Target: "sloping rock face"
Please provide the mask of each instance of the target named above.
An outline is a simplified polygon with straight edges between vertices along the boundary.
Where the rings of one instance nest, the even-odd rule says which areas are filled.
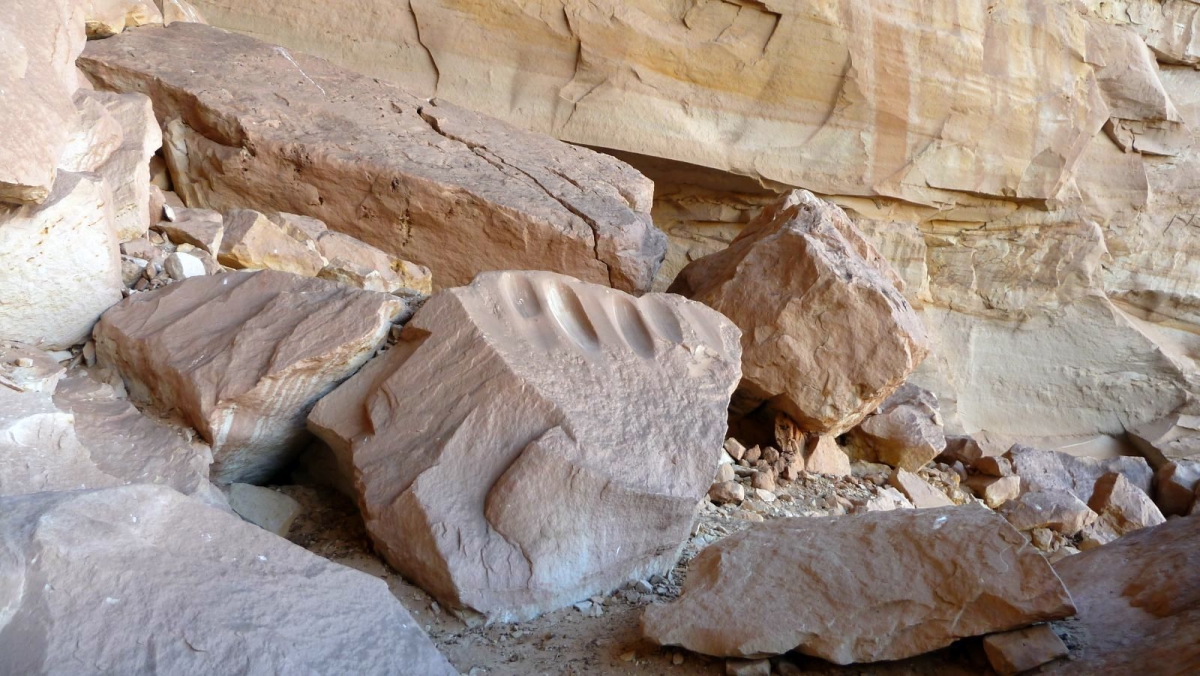
[[[479,271],[502,269],[548,269],[629,291],[647,291],[665,252],[665,237],[649,220],[652,184],[629,166],[605,156],[518,129],[454,106],[429,103],[393,86],[269,44],[199,24],[181,23],[165,28],[145,28],[89,44],[78,64],[100,88],[149,93],[164,124],[166,154],[174,186],[187,205],[220,209],[248,207],[317,217],[334,229],[436,271],[439,285],[465,284]],[[194,69],[202,61],[212,68]]]
[[[1079,636],[1084,647],[1068,662],[1061,663],[1047,673],[1118,675],[1150,670],[1164,674],[1190,674],[1200,668],[1200,546],[1200,516],[1190,516],[1129,534],[1107,545],[1059,561],[1055,567],[1078,607],[1078,618],[1066,624]]]
[[[1067,617],[1076,611],[1070,596],[1048,562],[997,514],[982,508],[953,507],[922,510],[903,510],[836,517],[779,519],[754,526],[706,548],[691,563],[681,597],[673,603],[648,607],[643,618],[643,633],[655,642],[717,656],[734,657],[774,655],[794,650],[842,664],[900,659],[940,648],[959,638],[1018,628],[1036,622]]]
[[[0,497],[41,492],[104,488],[136,483],[165,484],[183,493],[219,502],[208,479],[212,456],[208,446],[193,441],[180,431],[141,414],[127,401],[118,397],[111,387],[78,374],[63,379],[64,370],[45,353],[25,346],[0,343]],[[12,366],[17,359],[32,361],[29,367]]]
[[[673,239],[657,288],[665,288],[686,263],[727,246],[779,189],[808,188],[841,205],[906,280],[908,298],[926,319],[933,354],[918,374],[918,384],[937,393],[950,434],[985,432],[1054,448],[1097,433],[1117,435],[1170,414],[1200,389],[1196,356],[1200,351],[1200,154],[1195,131],[1200,121],[1196,3],[1186,0],[965,2],[961,0],[774,3],[745,1],[672,3],[564,0],[467,3],[444,0],[367,0],[358,12],[337,12],[318,0],[197,0],[209,19],[407,86],[414,92],[479,110],[558,138],[611,150],[656,180],[655,220]]]
[[[807,433],[838,435],[856,425],[904,382],[926,355],[925,331],[920,319],[896,287],[901,280],[839,209],[809,193],[797,190],[768,208],[725,250],[691,263],[669,289],[710,306],[732,319],[742,331],[743,376],[737,408],[746,413],[763,404],[787,414]]]
[[[98,361],[118,370],[134,398],[181,415],[213,446],[213,479],[221,483],[263,481],[301,449],[306,439],[305,418],[317,400],[355,372],[386,339],[394,320],[405,310],[405,302],[391,295],[349,288],[332,282],[272,271],[228,273],[194,278],[151,292],[133,295],[107,312],[94,330]]]
[[[90,492],[48,493],[0,500],[0,617],[0,672],[13,674],[142,673],[148,669],[168,673],[290,673],[294,672],[457,675],[382,581],[325,560],[241,520],[162,487],[138,486]]]
[[[711,484],[722,451],[729,398],[740,377],[739,331],[711,309],[672,295],[652,294],[640,298],[552,273],[502,272],[481,274],[470,286],[443,291],[431,298],[405,327],[400,342],[316,405],[308,426],[335,449],[345,473],[352,478],[366,525],[376,547],[396,569],[453,608],[479,612],[495,620],[522,620],[671,568],[689,531],[696,506]]]

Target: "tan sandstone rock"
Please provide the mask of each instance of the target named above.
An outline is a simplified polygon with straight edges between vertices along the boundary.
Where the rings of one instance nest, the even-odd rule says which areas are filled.
[[[156,5],[162,14],[164,24],[167,25],[179,21],[195,23],[207,23],[197,8],[187,0],[155,0]]]
[[[716,656],[768,656],[794,650],[842,664],[899,659],[935,650],[963,637],[1019,628],[1031,623],[1070,616],[1075,610],[1069,595],[1044,558],[998,515],[982,508],[958,507],[830,517],[776,519],[730,536],[705,549],[691,562],[682,595],[673,603],[648,607],[643,617],[643,632],[653,641]],[[945,566],[952,561],[960,574],[946,576]]]
[[[63,349],[83,341],[100,315],[121,298],[122,283],[118,244],[114,224],[111,193],[107,184],[94,174],[60,172],[50,195],[40,205],[0,206],[0,339],[17,341],[52,349]]]
[[[914,471],[927,464],[944,451],[946,443],[936,397],[930,392],[910,383],[905,383],[885,400],[873,414],[865,418],[850,434],[852,446],[860,459],[887,464],[894,467]]]
[[[1041,528],[1049,529],[1070,536],[1075,535],[1097,520],[1098,515],[1076,496],[1068,492],[1053,491],[1049,492],[1027,492],[1015,499],[1004,503],[999,510],[1012,525],[1019,530],[1026,532]]]
[[[647,291],[665,252],[665,237],[650,222],[651,183],[627,165],[585,149],[570,146],[455,107],[423,101],[389,85],[276,46],[198,24],[180,23],[161,29],[149,28],[90,43],[79,64],[101,88],[149,93],[166,125],[165,151],[175,188],[189,205],[225,209],[245,206],[318,217],[332,228],[436,271],[438,285],[466,284],[479,270],[545,268],[630,291]]]
[[[119,371],[134,398],[180,414],[213,446],[213,478],[220,483],[260,481],[281,467],[307,441],[304,420],[314,403],[360,367],[384,341],[395,318],[404,310],[404,302],[393,296],[347,288],[327,281],[263,270],[196,277],[152,292],[133,295],[106,313],[95,332],[98,359]]]
[[[1191,402],[1188,406],[1164,418],[1130,430],[1129,437],[1156,470],[1171,462],[1183,459],[1200,459],[1200,405]]]
[[[689,264],[671,286],[671,290],[709,305],[732,319],[743,331],[743,378],[738,405],[745,412],[764,403],[787,414],[807,432],[837,435],[855,426],[890,395],[923,359],[927,350],[922,322],[894,285],[900,280],[839,209],[803,191],[794,191],[764,211],[726,250]]]
[[[1154,476],[1155,501],[1163,514],[1168,516],[1188,514],[1195,501],[1194,491],[1200,490],[1200,460],[1181,460],[1164,465]]]
[[[430,298],[404,329],[399,343],[317,404],[309,418],[309,428],[332,446],[354,484],[368,531],[376,547],[396,569],[451,608],[472,610],[495,620],[520,620],[670,569],[691,526],[696,504],[709,488],[723,451],[729,398],[741,375],[737,327],[711,309],[672,295],[652,294],[640,297],[546,272],[483,273],[470,286],[443,291]]]
[[[1015,445],[1004,456],[1011,461],[1013,472],[1021,478],[1022,491],[1064,492],[1074,495],[1085,503],[1090,500],[1096,482],[1104,475],[1113,472],[1121,474],[1135,487],[1148,494],[1151,489],[1154,474],[1144,458],[1128,456],[1105,459],[1072,456],[1064,453]]]
[[[1069,661],[1049,667],[1045,673],[1064,674],[1129,674],[1150,671],[1167,674],[1189,674],[1200,665],[1200,547],[1200,518],[1188,517],[1131,533],[1112,543],[1056,562],[1055,567],[1078,607],[1078,632],[1086,637],[1086,645]]]
[[[113,212],[118,241],[125,242],[145,235],[150,226],[150,177],[149,160],[162,145],[162,136],[149,99],[140,93],[121,94],[93,91],[82,95],[101,102],[122,130],[122,142],[104,161],[93,169],[108,183],[113,193]]]
[[[163,24],[163,18],[159,7],[150,0],[81,0],[80,4],[86,8],[86,29],[88,38],[102,38],[120,34],[124,29],[150,24]]]
[[[986,636],[983,640],[983,648],[990,664],[999,676],[1012,676],[1037,667],[1068,655],[1069,651],[1064,643],[1048,624],[1042,624],[1024,629]]]
[[[290,497],[270,488],[234,482],[227,487],[226,492],[230,508],[246,521],[282,537],[287,537],[292,524],[302,511],[299,503]]]
[[[897,468],[889,478],[889,484],[904,494],[913,504],[918,509],[953,506],[955,503],[941,491],[931,485],[919,476],[903,469]]]
[[[830,436],[810,436],[807,440],[803,461],[803,470],[811,473],[842,477],[851,476],[851,460],[844,450],[839,446],[834,438]]]
[[[324,268],[324,261],[320,254],[270,220],[266,215],[250,209],[233,209],[224,214],[224,232],[217,259],[222,265],[235,269],[270,269],[314,278]]]
[[[1119,536],[1143,528],[1161,524],[1166,520],[1160,510],[1145,492],[1133,486],[1123,475],[1116,473],[1103,475],[1096,483],[1089,504],[1090,508],[1099,515],[1099,521]]]
[[[160,221],[155,227],[168,237],[175,244],[191,244],[213,255],[218,255],[221,250],[221,245],[224,235],[223,217],[219,212],[200,209],[176,209],[173,219]]]
[[[0,499],[0,579],[10,583],[0,587],[0,672],[13,674],[102,673],[140,673],[147,669],[173,673],[227,673],[231,667],[257,673],[295,672],[457,675],[413,619],[380,580],[326,560],[225,513],[161,486],[136,486],[98,491],[51,493]]]
[[[1021,493],[1021,481],[1019,476],[997,477],[978,475],[969,476],[965,483],[989,508],[996,509],[1008,501],[1019,497]]]

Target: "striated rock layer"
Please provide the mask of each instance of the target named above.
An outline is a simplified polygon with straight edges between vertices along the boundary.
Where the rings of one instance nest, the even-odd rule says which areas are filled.
[[[611,158],[528,132],[454,106],[421,100],[398,88],[279,47],[199,24],[179,23],[166,28],[144,28],[89,44],[78,64],[100,88],[149,93],[165,129],[165,152],[175,188],[188,205],[221,209],[243,207],[315,216],[332,228],[434,270],[441,286],[464,284],[480,271],[500,269],[548,269],[629,291],[647,291],[665,252],[665,237],[649,220],[652,184],[632,168]]]
[[[473,611],[501,621],[522,620],[671,568],[691,527],[697,504],[709,487],[722,451],[730,396],[740,377],[738,329],[711,309],[673,295],[655,294],[639,297],[549,272],[482,273],[471,285],[435,294],[405,327],[400,342],[316,405],[308,426],[332,446],[354,487],[368,531],[378,549],[396,569],[453,609]]]

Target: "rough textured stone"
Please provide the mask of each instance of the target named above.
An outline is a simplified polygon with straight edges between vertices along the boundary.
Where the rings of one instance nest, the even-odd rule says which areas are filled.
[[[224,215],[224,232],[217,260],[223,265],[235,269],[271,269],[314,278],[324,268],[324,261],[314,248],[310,248],[270,220],[266,215],[250,209],[233,209]]]
[[[102,104],[121,130],[121,142],[105,160],[94,168],[84,169],[97,172],[107,182],[112,191],[114,221],[119,241],[125,242],[145,235],[150,226],[150,175],[149,160],[162,145],[162,134],[154,115],[151,102],[146,96],[137,93],[115,94],[111,92],[89,91],[78,96],[91,98]]]
[[[682,595],[672,604],[649,606],[642,620],[645,635],[661,645],[678,645],[708,655],[740,657],[781,654],[793,649],[841,664],[899,659],[937,649],[963,637],[1013,629],[1035,622],[1067,617],[1075,610],[1068,593],[1045,559],[999,516],[984,508],[959,507],[924,510],[907,510],[837,517],[777,519],[734,534],[705,549],[691,563]],[[945,574],[950,561],[958,573]]]
[[[740,377],[739,335],[732,323],[706,307],[672,295],[652,294],[640,298],[548,272],[482,273],[472,285],[435,294],[405,327],[399,343],[315,406],[308,426],[335,450],[353,478],[367,528],[377,548],[394,567],[452,608],[468,608],[499,620],[523,619],[670,568],[690,528],[696,504],[709,488],[722,452],[729,398]]]
[[[1181,460],[1164,465],[1154,476],[1154,493],[1156,503],[1164,515],[1170,516],[1187,514],[1195,501],[1194,491],[1200,490],[1200,460]]]
[[[1130,430],[1129,437],[1154,468],[1158,469],[1172,461],[1184,459],[1200,459],[1200,405],[1192,404],[1182,410],[1178,411],[1167,417]]]
[[[141,673],[147,668],[170,673],[227,673],[232,669],[262,674],[295,672],[427,674],[445,676],[457,675],[382,581],[323,559],[221,511],[209,507],[165,487],[139,486],[87,492],[49,493],[0,500],[0,578],[10,583],[0,588],[0,673]]]
[[[1122,475],[1117,473],[1103,475],[1096,483],[1088,507],[1098,514],[1101,522],[1119,536],[1146,527],[1158,525],[1165,521],[1163,514],[1147,494],[1134,486]]]
[[[968,477],[965,483],[989,508],[996,509],[1008,501],[1017,498],[1021,493],[1021,478],[1016,476],[1002,477],[994,477],[978,475]]]
[[[224,235],[223,216],[218,212],[209,210],[191,209],[178,209],[173,220],[161,221],[155,226],[175,244],[191,244],[213,255],[218,255]]]
[[[1049,625],[1043,624],[1024,629],[986,636],[983,640],[983,648],[992,667],[999,676],[1014,676],[1060,658],[1068,656],[1069,651],[1064,643]]]
[[[652,184],[627,165],[585,149],[567,145],[452,106],[423,101],[389,85],[285,49],[198,24],[180,23],[161,29],[148,28],[90,44],[78,63],[101,88],[149,93],[166,128],[166,154],[175,187],[189,205],[218,208],[251,207],[314,216],[337,230],[436,271],[438,285],[466,284],[479,270],[545,268],[634,292],[648,289],[665,252],[665,237],[649,220]]]
[[[202,260],[191,254],[177,251],[168,256],[163,267],[166,273],[172,278],[179,281],[193,277],[205,275],[207,271]]]
[[[229,273],[189,279],[152,292],[134,295],[107,312],[95,330],[98,359],[119,371],[134,398],[179,413],[214,447],[214,480],[251,482],[265,479],[301,448],[307,439],[304,420],[314,403],[360,367],[384,341],[394,320],[405,308],[403,301],[389,295],[350,289],[330,282],[271,271]]]
[[[1069,492],[1053,491],[1049,492],[1027,492],[1015,499],[1005,503],[999,510],[1013,526],[1022,531],[1029,531],[1039,528],[1047,528],[1070,536],[1078,533],[1097,520],[1098,516],[1088,505]]]
[[[432,272],[427,268],[389,256],[382,251],[346,235],[332,231],[325,231],[316,242],[317,249],[326,262],[319,276],[344,282],[360,288],[391,293],[409,293],[426,296],[433,292]]]
[[[925,334],[920,319],[895,286],[899,278],[840,210],[804,191],[795,191],[767,209],[726,250],[691,263],[676,280],[670,290],[711,306],[732,319],[743,331],[743,383],[740,389],[738,407],[746,412],[764,403],[789,415],[805,431],[836,436],[859,423],[904,381],[926,355]]]
[[[1154,474],[1143,458],[1127,456],[1105,459],[1072,456],[1058,452],[1032,448],[1018,445],[1010,449],[1005,455],[1012,463],[1013,472],[1022,478],[1022,491],[1060,491],[1073,494],[1085,503],[1090,500],[1096,481],[1104,475],[1113,472],[1122,474],[1136,487],[1146,493],[1150,493]]]
[[[233,483],[228,486],[226,492],[230,508],[244,520],[276,535],[286,537],[294,520],[301,512],[300,504],[290,497],[270,488],[240,483]]]
[[[122,281],[118,245],[114,227],[111,192],[106,183],[94,174],[60,172],[50,195],[39,205],[0,207],[0,339],[18,341],[53,349],[67,348],[82,341],[103,312],[121,299]]]
[[[905,383],[884,401],[876,411],[851,431],[852,445],[860,459],[887,464],[894,467],[914,471],[927,464],[944,451],[946,443],[936,397],[931,393],[910,383]]]
[[[811,473],[842,477],[851,476],[851,462],[849,457],[831,436],[809,436],[804,456],[803,470]]]
[[[192,3],[187,0],[155,0],[156,5],[162,14],[164,24],[167,25],[179,21],[195,23],[207,23],[201,14]]]
[[[898,468],[889,476],[889,484],[902,492],[913,504],[917,509],[953,506],[954,502],[947,497],[943,492],[935,488],[919,476],[911,472]]]
[[[745,499],[746,495],[745,488],[740,484],[732,480],[727,480],[715,483],[711,486],[708,492],[709,499],[716,504],[739,504]]]
[[[1109,544],[1056,562],[1055,567],[1078,607],[1078,618],[1071,622],[1086,639],[1086,646],[1069,661],[1050,666],[1046,673],[1077,674],[1129,674],[1150,671],[1167,674],[1193,674],[1200,663],[1200,547],[1200,518],[1173,519],[1162,525],[1137,531]]]
[[[149,24],[163,24],[163,18],[159,7],[150,0],[80,0],[79,4],[86,8],[86,29],[88,38],[104,38],[118,34],[126,29]]]

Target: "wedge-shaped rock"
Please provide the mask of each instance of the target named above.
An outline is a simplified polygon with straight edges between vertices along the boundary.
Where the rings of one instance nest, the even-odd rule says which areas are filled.
[[[927,354],[925,330],[919,317],[897,288],[898,277],[841,210],[805,191],[794,191],[766,209],[741,232],[728,249],[693,262],[683,270],[670,289],[711,306],[732,319],[742,330],[744,380],[740,389],[738,408],[751,409],[764,402],[788,414],[807,432],[836,435],[854,427],[899,387]]]
[[[1116,535],[1122,535],[1146,527],[1159,525],[1165,521],[1163,514],[1147,494],[1134,486],[1121,474],[1111,473],[1103,476],[1096,483],[1089,505],[1091,509],[1099,515],[1099,520]]]
[[[1055,567],[1078,607],[1078,619],[1071,623],[1087,640],[1071,659],[1041,673],[1082,674],[1193,674],[1200,665],[1200,546],[1200,518],[1190,517],[1171,520],[1162,525],[1133,532],[1111,543],[1058,561]]]
[[[163,487],[139,486],[88,492],[48,493],[0,500],[0,581],[0,665],[0,674],[123,673],[221,674],[226,673],[314,673],[397,674],[448,676],[457,674],[379,579],[327,561],[239,519]]]
[[[384,341],[395,318],[405,309],[404,302],[394,296],[348,288],[331,282],[272,271],[229,273],[188,279],[156,291],[133,295],[104,315],[95,332],[98,359],[119,371],[134,398],[180,414],[212,445],[215,462],[212,475],[218,483],[262,481],[286,462],[308,440],[304,420],[314,403],[360,367]]]
[[[850,436],[857,454],[864,460],[883,463],[911,471],[919,469],[944,451],[946,442],[936,395],[910,383],[905,383],[857,427],[852,430]]]
[[[999,676],[1013,676],[1051,661],[1067,656],[1070,650],[1047,623],[1020,630],[990,635],[983,640],[983,647],[990,664]]]
[[[121,299],[123,285],[109,186],[94,174],[60,172],[51,193],[41,205],[0,206],[0,340],[11,340],[53,349],[67,348],[83,340],[102,313]]]
[[[682,595],[673,603],[648,607],[643,618],[643,632],[654,642],[723,657],[769,656],[794,650],[842,664],[900,659],[938,649],[964,637],[1019,628],[1032,623],[1070,616],[1075,610],[1066,589],[1043,556],[1026,543],[1022,536],[994,512],[974,506],[921,510],[903,510],[836,517],[779,519],[749,528],[705,549],[691,562]]]
[[[199,24],[179,23],[163,29],[147,28],[89,44],[80,65],[102,88],[149,93],[166,125],[166,154],[176,189],[189,205],[225,209],[246,206],[318,217],[334,229],[434,270],[440,285],[466,284],[479,271],[505,269],[549,269],[629,291],[647,291],[666,251],[666,237],[651,224],[652,182],[620,161],[448,105],[418,99],[393,86],[266,43]]]
[[[714,311],[673,295],[653,294],[640,298],[550,272],[483,273],[470,286],[443,291],[431,298],[406,326],[400,342],[315,407],[308,426],[334,448],[353,480],[367,528],[378,549],[393,566],[451,607],[469,609],[499,620],[521,620],[671,568],[690,527],[696,504],[709,488],[722,453],[729,398],[740,377],[737,328]]]
[[[112,388],[76,372],[63,379],[63,369],[44,352],[12,344],[0,346],[0,497],[40,492],[103,488],[135,483],[165,484],[187,494],[196,494],[206,500],[220,502],[208,480],[211,454],[207,445],[195,443],[180,430],[141,414],[127,401],[118,397]],[[10,363],[11,357],[32,363],[24,368]]]
[[[290,234],[263,214],[249,209],[232,209],[224,215],[224,233],[219,250],[218,261],[224,266],[236,269],[268,269],[315,277],[324,266],[324,261],[316,250]]]
[[[1169,463],[1158,470],[1154,477],[1155,500],[1162,513],[1169,516],[1188,514],[1196,500],[1195,493],[1200,490],[1200,460],[1188,459]]]

